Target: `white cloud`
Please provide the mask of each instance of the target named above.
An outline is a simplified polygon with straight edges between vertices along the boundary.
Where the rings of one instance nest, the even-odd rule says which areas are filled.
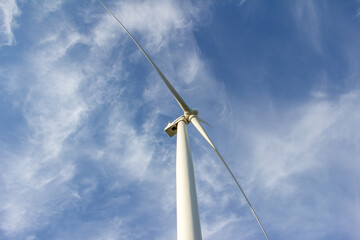
[[[323,166],[328,159],[325,157],[327,153],[326,146],[334,141],[340,144],[347,139],[352,139],[355,141],[359,137],[356,130],[358,125],[357,121],[360,117],[356,110],[356,104],[359,100],[359,93],[355,91],[341,96],[338,101],[331,101],[326,99],[314,100],[300,108],[292,110],[290,114],[279,121],[279,128],[270,130],[270,132],[259,132],[255,135],[256,149],[254,158],[257,159],[258,170],[264,178],[267,186],[271,188],[277,187],[282,182],[286,184],[286,179],[291,176],[308,170],[312,168],[318,168]],[[347,153],[344,157],[348,157]]]
[[[316,2],[309,0],[302,1],[297,1],[294,7],[294,15],[298,28],[300,31],[300,36],[305,36],[310,43],[319,53],[322,53],[321,34],[320,27],[321,29],[321,23],[319,14],[320,14],[317,8]]]
[[[3,232],[9,237],[25,231],[36,229],[48,223],[50,218],[59,214],[66,206],[74,196],[67,184],[74,174],[74,166],[70,163],[61,163],[57,162],[45,163],[40,160],[36,159],[7,158],[6,161],[11,162],[3,170],[7,172],[2,172],[2,190],[3,195],[0,200],[2,204],[1,211],[1,222],[0,227]]]
[[[240,0],[238,4],[239,6],[243,5],[246,1],[247,0]]]
[[[64,73],[57,71],[53,71],[56,75],[49,74],[47,79],[49,85],[41,83],[41,77],[34,87],[25,104],[24,114],[32,133],[28,138],[28,142],[25,142],[25,149],[17,156],[3,159],[3,161],[13,162],[2,169],[3,181],[1,202],[3,207],[1,210],[1,229],[8,235],[16,234],[37,229],[47,224],[51,218],[61,213],[61,212],[71,200],[76,200],[77,193],[72,190],[68,185],[75,174],[76,170],[76,166],[72,160],[64,159],[60,157],[63,150],[64,143],[69,136],[77,127],[86,108],[79,98],[74,96],[74,93],[63,93],[61,88],[56,89],[56,82],[64,79]],[[72,76],[67,75],[67,80]]]
[[[38,8],[40,8],[40,12],[45,13],[49,13],[53,12],[58,11],[60,7],[63,3],[65,1],[61,0],[51,0],[53,1],[49,1],[33,2],[38,5]]]
[[[263,115],[258,121],[262,122],[263,127],[259,128],[257,123],[247,123],[256,126],[256,129],[247,127],[245,138],[251,141],[250,146],[254,146],[251,154],[244,163],[233,162],[246,181],[247,192],[251,199],[256,199],[255,209],[261,209],[260,219],[262,217],[265,228],[268,222],[279,231],[285,228],[294,235],[299,231],[295,226],[307,222],[303,227],[309,234],[308,238],[318,238],[331,232],[329,226],[345,226],[354,227],[359,218],[356,214],[349,214],[348,206],[359,206],[359,200],[355,198],[349,199],[351,195],[358,195],[359,191],[354,185],[359,181],[359,176],[353,173],[360,171],[360,165],[358,161],[360,136],[360,115],[357,110],[360,99],[360,91],[354,90],[340,95],[337,99],[321,98],[311,99],[306,103],[285,112],[279,112],[274,116]],[[336,213],[328,214],[333,209],[339,209]],[[343,201],[348,202],[347,206],[338,204]],[[243,122],[241,129],[248,125]],[[338,219],[347,219],[340,223]],[[264,123],[267,121],[275,121],[272,123]],[[240,131],[244,136],[244,128]],[[346,186],[344,190],[337,189]]]
[[[130,123],[132,118],[130,110],[115,107],[110,117],[107,128],[107,147],[105,150],[106,153],[104,157],[111,161],[116,165],[120,167],[119,171],[123,172],[124,175],[128,175],[128,178],[140,180],[146,170],[149,163],[153,156],[152,155],[154,151],[154,147],[151,143],[155,141],[151,135],[147,135],[140,132],[136,129],[136,125],[134,126]]]
[[[17,26],[16,25],[14,18],[20,14],[20,10],[19,10],[15,0],[1,0],[0,3],[0,47],[6,45],[12,45],[16,43],[15,38],[13,34],[13,28]]]
[[[163,46],[168,44],[168,38],[174,36],[173,34],[183,30],[187,28],[191,22],[189,20],[189,14],[184,11],[180,10],[177,2],[167,1],[157,1],[152,3],[135,1],[136,2],[126,2],[119,4],[120,11],[117,15],[124,21],[124,25],[136,35],[139,31],[143,37],[144,35],[147,42],[143,45],[152,52],[155,52]],[[185,2],[181,4],[188,5],[189,4]]]
[[[84,76],[81,70],[67,63],[63,59],[74,45],[81,42],[83,38],[73,28],[67,28],[65,21],[63,27],[49,34],[22,56],[21,61],[27,63],[22,66],[22,71],[17,71],[9,81],[10,87],[8,88],[21,104],[17,105],[22,108],[22,114],[27,123],[28,130],[22,144],[16,154],[10,154],[8,150],[2,150],[2,184],[1,189],[2,195],[0,199],[2,207],[0,216],[1,220],[0,227],[5,236],[10,237],[19,236],[24,233],[32,232],[50,223],[51,219],[62,214],[62,211],[72,203],[78,200],[79,196],[75,189],[71,188],[70,183],[76,173],[76,164],[73,159],[63,158],[65,142],[76,130],[83,119],[87,110],[87,106],[80,95],[79,88]]]

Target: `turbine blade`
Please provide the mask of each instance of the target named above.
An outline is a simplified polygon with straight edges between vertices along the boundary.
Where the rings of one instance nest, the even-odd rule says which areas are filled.
[[[266,232],[261,223],[255,211],[246,195],[235,177],[227,164],[223,158],[210,139],[207,134],[198,120],[199,119],[195,116],[191,116],[193,117],[190,117],[190,121],[192,122],[195,127],[210,145],[214,150],[225,166],[243,195],[247,202],[252,212],[255,217],[265,236],[267,240],[269,240],[269,239]]]
[[[204,120],[199,117],[197,117],[197,120],[202,123],[206,124],[207,126],[211,127],[211,125]]]
[[[138,47],[142,52],[151,64],[155,69],[165,84],[171,92],[178,103],[184,112],[190,112],[191,110],[190,108],[175,89],[170,83],[165,76],[160,70],[150,57],[146,52],[135,39],[131,34],[120,21],[106,5],[100,0],[98,0],[101,4],[115,19],[122,27],[127,33],[133,41]]]

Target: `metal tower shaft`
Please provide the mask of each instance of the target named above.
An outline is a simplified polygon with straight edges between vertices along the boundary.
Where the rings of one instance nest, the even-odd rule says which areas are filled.
[[[179,121],[177,124],[177,139],[176,162],[176,194],[177,216],[177,240],[200,240],[202,239],[199,215],[195,181],[194,171],[189,141],[185,119]]]

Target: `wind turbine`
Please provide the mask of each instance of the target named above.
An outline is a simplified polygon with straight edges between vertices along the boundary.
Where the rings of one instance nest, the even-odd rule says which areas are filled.
[[[126,28],[107,6],[100,0],[98,0],[101,4],[114,18],[118,22],[141,51],[154,68],[170,91],[181,108],[184,112],[184,114],[166,126],[165,132],[171,137],[177,134],[176,161],[176,196],[177,218],[177,240],[202,240],[199,214],[198,207],[195,180],[193,165],[187,130],[187,124],[192,123],[199,132],[211,146],[228,171],[246,200],[252,212],[263,232],[267,240],[269,239],[255,211],[246,195],[235,177],[227,164],[219,152],[206,133],[200,122],[205,122],[198,117],[198,111],[190,108],[146,52]]]

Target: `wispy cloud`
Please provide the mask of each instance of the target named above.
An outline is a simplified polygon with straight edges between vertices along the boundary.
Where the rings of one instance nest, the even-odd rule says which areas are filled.
[[[1,1],[0,2],[0,47],[6,45],[12,45],[17,42],[16,41],[13,33],[13,29],[17,26],[15,21],[15,17],[19,15],[20,11],[17,5],[16,0],[3,0]]]
[[[303,1],[297,1],[294,7],[294,15],[298,28],[300,32],[300,36],[304,36],[316,50],[320,53],[322,53],[322,42],[321,27],[321,23],[320,14],[317,8],[319,3],[311,0],[307,0]]]
[[[240,0],[238,4],[239,4],[239,6],[243,5],[246,1],[247,0]]]
[[[68,185],[76,172],[76,165],[72,159],[63,159],[64,145],[65,141],[77,128],[82,119],[87,108],[78,91],[83,75],[76,69],[64,65],[62,58],[73,45],[80,41],[78,37],[74,37],[76,32],[70,29],[63,29],[54,35],[50,34],[47,39],[41,42],[30,51],[23,59],[27,64],[23,72],[18,72],[12,80],[10,90],[21,102],[22,114],[28,125],[27,137],[22,144],[20,152],[16,155],[11,154],[5,149],[1,150],[3,168],[2,169],[2,190],[3,194],[1,198],[2,205],[1,212],[1,230],[9,237],[21,233],[36,230],[48,224],[51,218],[58,215],[67,207],[70,202],[78,199],[78,194]],[[24,95],[24,80],[32,82],[28,86]],[[24,75],[29,73],[34,77],[30,79]]]
[[[339,202],[350,201],[349,206],[359,206],[358,198],[348,199],[338,187],[338,177],[343,174],[351,174],[346,181],[349,185],[348,191],[353,192],[355,197],[360,192],[352,185],[359,180],[359,176],[353,173],[349,166],[353,169],[359,169],[360,165],[357,160],[359,152],[358,144],[360,140],[359,129],[360,116],[356,110],[360,97],[360,93],[356,90],[343,94],[336,100],[325,98],[313,98],[303,105],[268,118],[275,122],[264,128],[252,129],[247,139],[251,139],[251,145],[255,147],[249,160],[253,166],[249,167],[246,163],[237,163],[239,169],[252,169],[252,171],[244,171],[238,172],[246,178],[246,186],[252,186],[249,194],[259,196],[258,189],[263,193],[260,205],[266,205],[268,209],[276,208],[279,214],[272,215],[267,211],[265,220],[270,217],[272,224],[278,223],[278,229],[284,226],[295,234],[298,230],[296,226],[301,222],[310,223],[303,227],[313,234],[310,238],[318,238],[330,233],[329,226],[348,225],[353,227],[360,220],[356,214],[349,214],[347,205],[338,206]],[[327,214],[334,208],[342,209],[335,214]],[[284,216],[280,215],[282,206],[288,211]],[[350,220],[340,223],[342,217]],[[332,189],[332,193],[327,192],[328,187]],[[286,215],[287,220],[283,219]]]
[[[360,117],[356,112],[356,104],[359,99],[359,93],[356,91],[342,95],[337,101],[322,99],[315,99],[307,104],[287,114],[284,119],[279,122],[281,129],[273,130],[267,133],[259,133],[259,137],[256,138],[257,146],[255,150],[256,156],[254,157],[260,161],[259,169],[264,175],[265,181],[268,187],[272,188],[279,185],[280,182],[287,183],[286,179],[290,176],[314,168],[321,167],[327,159],[322,157],[327,156],[326,146],[333,141],[339,141],[339,145],[344,140],[350,138],[356,140],[357,134],[355,131],[353,136],[349,136],[351,129],[356,129],[357,124],[355,119]]]

